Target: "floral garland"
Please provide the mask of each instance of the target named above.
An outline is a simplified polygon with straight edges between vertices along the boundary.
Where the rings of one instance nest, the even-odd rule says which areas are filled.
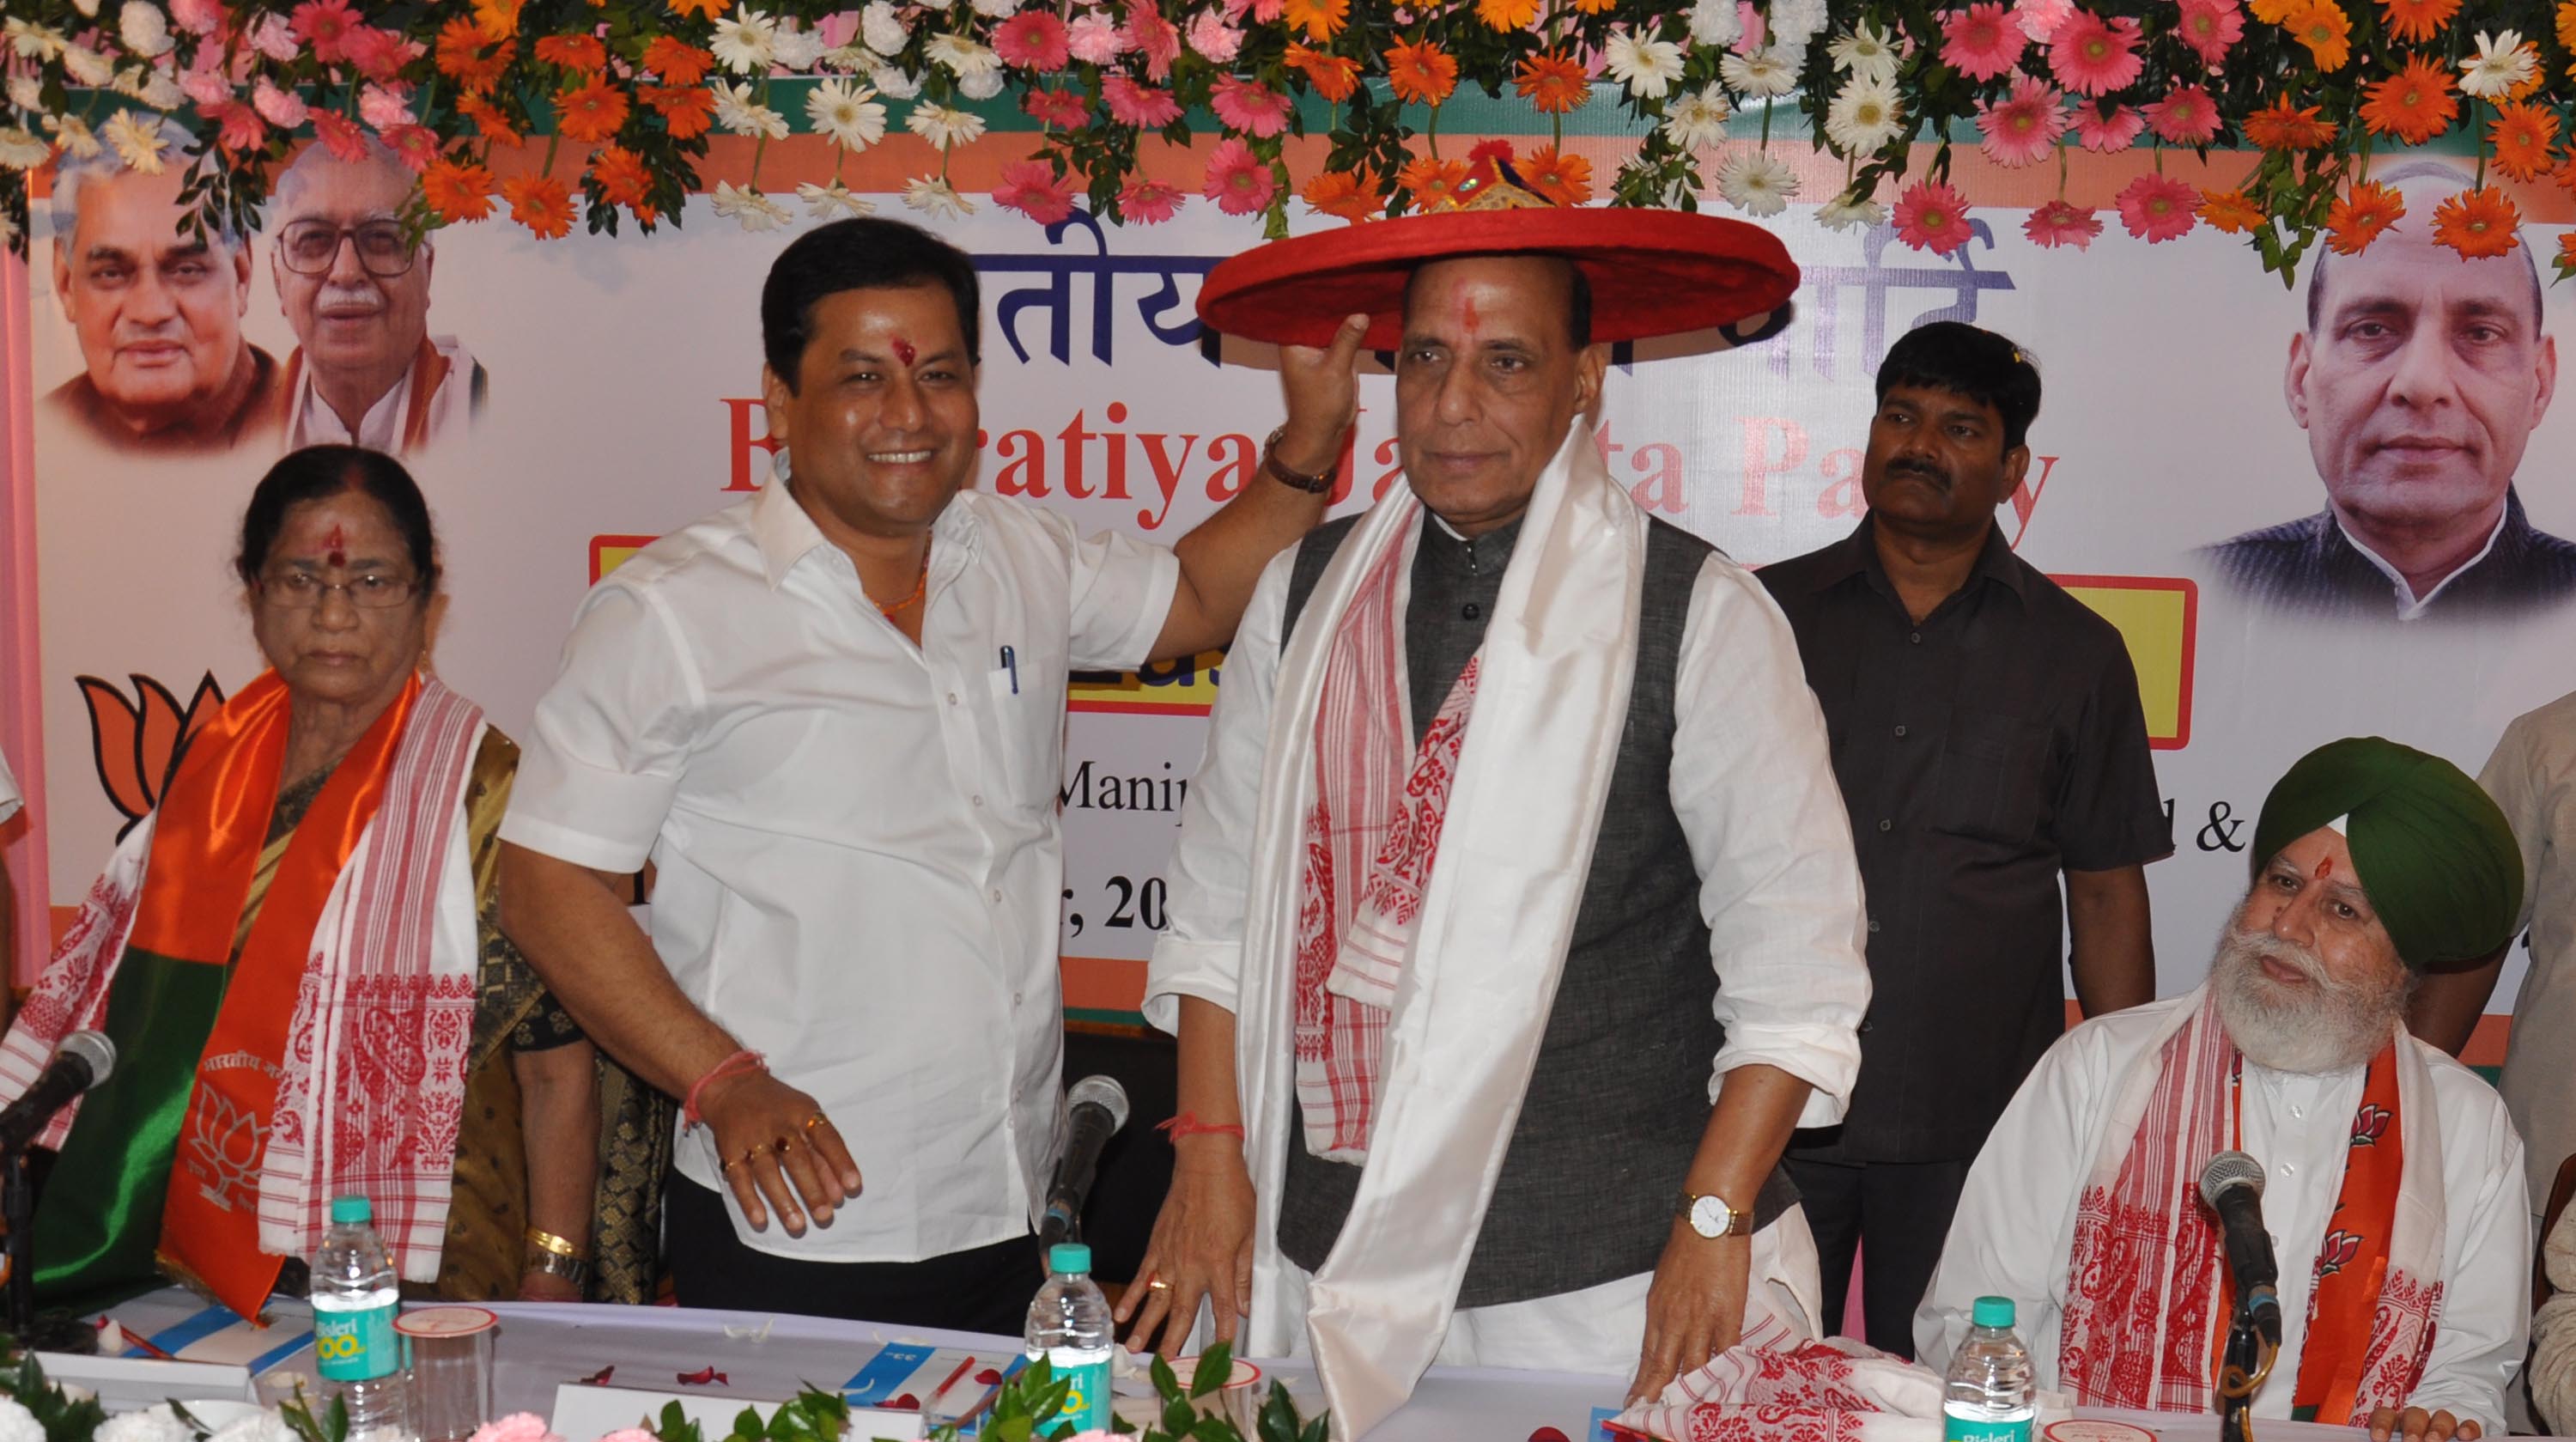
[[[0,237],[24,255],[30,172],[59,158],[114,157],[135,172],[177,170],[201,223],[252,229],[275,172],[303,137],[351,159],[380,142],[421,175],[421,225],[510,218],[543,238],[669,220],[700,183],[716,131],[754,142],[748,180],[713,185],[715,211],[757,231],[793,218],[757,181],[765,147],[803,127],[834,148],[834,176],[794,191],[814,217],[867,211],[836,167],[902,131],[926,141],[931,162],[902,186],[905,204],[929,214],[963,215],[977,203],[951,180],[950,157],[977,144],[1012,149],[989,200],[1052,224],[1077,204],[1124,223],[1155,224],[1202,200],[1284,235],[1291,205],[1356,222],[1437,204],[1505,152],[1443,153],[1438,122],[1463,86],[1529,106],[1550,138],[1511,160],[1523,184],[1561,202],[1697,207],[1705,191],[1757,218],[1804,197],[1832,227],[1894,222],[1905,243],[1946,254],[1966,242],[1972,195],[1950,173],[1954,140],[2006,168],[2059,163],[2059,196],[2030,210],[2023,230],[2039,245],[2086,247],[2106,223],[2065,194],[2069,151],[2152,153],[2111,207],[2128,234],[2161,243],[2205,225],[2246,238],[2269,268],[2289,270],[2314,243],[2357,253],[2404,214],[2396,191],[2367,179],[2372,150],[2446,141],[2476,148],[2478,182],[2435,212],[2434,237],[2467,257],[2510,253],[2522,214],[2510,183],[2576,185],[2568,124],[2576,97],[2576,0],[2230,0],[1674,0],[960,0],[736,8],[735,0],[405,0],[10,0],[0,40]],[[1807,144],[1844,162],[1840,188],[1810,195],[1770,138],[1776,109],[1804,113]],[[1606,178],[1564,144],[1568,117],[1629,153]],[[2163,172],[2169,151],[2229,163],[2243,178],[2215,190]],[[986,134],[1006,105],[1028,117],[1036,133]],[[544,139],[542,164],[510,163],[532,135]],[[2574,235],[2554,258],[2560,275],[2576,274]]]

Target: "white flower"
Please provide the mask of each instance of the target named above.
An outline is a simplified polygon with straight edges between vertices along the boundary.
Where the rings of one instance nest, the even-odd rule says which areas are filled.
[[[1689,18],[1689,33],[1695,44],[1714,49],[1721,49],[1734,43],[1742,33],[1741,14],[1737,0],[1696,0]]]
[[[168,71],[154,67],[147,74],[141,86],[131,93],[135,98],[156,109],[164,111],[174,110],[188,100],[184,90]]]
[[[26,1407],[11,1398],[0,1398],[0,1442],[45,1442],[45,1432],[43,1426]]]
[[[709,85],[716,96],[715,117],[717,123],[732,133],[748,136],[783,140],[790,130],[784,115],[756,101],[750,82],[729,83],[716,80]]]
[[[4,248],[14,243],[18,235],[17,226],[5,211],[0,211],[0,248]]]
[[[127,52],[142,58],[156,57],[171,49],[173,44],[167,19],[163,12],[147,0],[126,0],[119,14],[119,33]]]
[[[69,46],[63,53],[62,62],[67,74],[82,86],[103,87],[111,83],[114,73],[114,63],[98,51],[79,46]]]
[[[1018,0],[972,0],[972,7],[978,14],[990,19],[1002,19],[1008,17],[1018,9]]]
[[[240,1419],[217,1430],[210,1435],[209,1442],[296,1442],[296,1435],[276,1411],[264,1411]],[[0,1442],[10,1442],[6,1437],[0,1437]]]
[[[10,104],[19,109],[29,111],[39,111],[43,109],[41,79],[32,75],[19,75],[9,77],[6,82],[6,93]]]
[[[94,1435],[94,1442],[193,1442],[195,1431],[178,1419],[171,1405],[164,1403],[142,1410],[111,1417],[101,1424]]]
[[[903,22],[895,5],[886,0],[872,0],[862,12],[861,33],[867,47],[881,56],[891,58],[902,52],[909,40],[909,31]]]
[[[846,74],[873,67],[880,59],[862,43],[854,41],[826,51],[818,59],[823,67]]]
[[[44,128],[54,134],[55,141],[67,154],[84,159],[97,156],[101,151],[101,145],[85,121],[77,117],[47,115],[44,120]]]
[[[1899,69],[1901,58],[1886,31],[1863,20],[1829,45],[1829,54],[1836,69],[1866,80],[1893,80]]]
[[[1830,141],[1848,156],[1873,153],[1901,134],[1903,127],[1902,106],[1893,80],[1854,79],[1846,84],[1829,105],[1825,131]]]
[[[857,152],[877,143],[884,137],[887,115],[885,107],[872,99],[873,92],[863,86],[855,87],[848,80],[834,79],[818,83],[807,96],[807,116],[814,129],[825,134],[846,150]]]
[[[718,62],[734,73],[748,75],[772,69],[776,62],[777,21],[758,11],[744,8],[737,17],[716,20],[710,47]]]
[[[1717,145],[1725,140],[1731,107],[1720,86],[1711,84],[1694,93],[1686,93],[1668,108],[1662,130],[1669,141],[1685,149]]]
[[[1004,74],[998,69],[979,72],[961,77],[958,82],[958,93],[966,99],[980,101],[992,99],[1001,92],[1005,82]]]
[[[889,99],[909,100],[918,96],[921,89],[921,78],[892,65],[880,65],[871,72],[871,84],[878,93]]]
[[[904,203],[909,207],[938,217],[961,218],[975,210],[972,202],[956,192],[944,178],[924,176],[907,182],[903,195]]]
[[[1774,98],[1786,95],[1796,87],[1797,73],[1794,61],[1788,52],[1777,46],[1766,46],[1748,55],[1729,53],[1720,60],[1720,74],[1728,86],[1748,96]]]
[[[52,148],[47,142],[24,128],[14,127],[0,127],[0,168],[27,171],[51,158]]]
[[[18,56],[43,62],[61,55],[66,47],[65,37],[57,30],[15,17],[8,17],[0,25],[0,35],[5,35]]]
[[[964,35],[944,32],[933,37],[925,48],[925,55],[930,61],[944,66],[961,78],[980,73],[997,72],[1002,66],[997,52]]]
[[[783,19],[772,40],[773,56],[776,65],[794,71],[812,70],[824,49],[819,34],[801,28],[794,19]]]
[[[1606,50],[1605,61],[1607,72],[1626,86],[1632,96],[1644,99],[1661,98],[1682,74],[1683,60],[1681,48],[1672,42],[1656,39],[1639,40],[1628,33],[1611,35]]]
[[[718,182],[713,198],[713,209],[718,216],[737,220],[745,231],[760,232],[777,228],[791,220],[789,212],[756,189],[736,186],[730,181]]]
[[[1798,187],[1794,176],[1788,167],[1765,152],[1757,151],[1733,155],[1721,165],[1714,183],[1726,202],[1758,218],[1780,214]]]
[[[956,145],[971,143],[982,136],[985,126],[984,118],[971,112],[922,101],[913,107],[907,118],[907,128],[943,150],[953,149]]]
[[[840,181],[836,180],[826,187],[807,182],[799,185],[797,193],[806,205],[811,216],[819,220],[837,215],[862,216],[873,213],[875,208],[872,203],[852,193]]]
[[[1828,228],[1836,231],[1877,226],[1884,223],[1887,215],[1886,208],[1874,200],[1860,199],[1846,193],[1818,209],[1815,219]]]
[[[2478,55],[2462,64],[2461,91],[2479,98],[2495,100],[2530,80],[2537,71],[2537,57],[2515,30],[2507,29],[2491,38],[2485,31],[2477,34]]]
[[[159,117],[143,118],[132,109],[121,109],[101,127],[101,136],[129,169],[145,174],[160,174],[164,168],[162,153],[165,142],[160,133]]]
[[[1826,0],[1772,0],[1767,17],[1767,43],[1790,50],[1802,50],[1827,24]]]

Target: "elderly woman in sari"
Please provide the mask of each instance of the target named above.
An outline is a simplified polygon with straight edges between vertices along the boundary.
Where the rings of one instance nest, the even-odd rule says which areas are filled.
[[[115,1071],[42,1139],[57,1150],[33,1222],[36,1286],[46,1302],[92,1307],[178,1277],[250,1317],[273,1291],[298,1292],[334,1195],[366,1195],[408,1292],[454,1298],[579,1299],[588,1272],[601,1144],[594,1050],[495,927],[495,829],[505,809],[519,750],[470,702],[421,670],[440,576],[430,516],[418,487],[394,459],[334,445],[289,454],[261,480],[244,516],[236,565],[266,670],[185,741],[158,808],[125,836],[0,1049],[0,1097],[19,1094],[70,1030],[101,1029],[118,1048]]]

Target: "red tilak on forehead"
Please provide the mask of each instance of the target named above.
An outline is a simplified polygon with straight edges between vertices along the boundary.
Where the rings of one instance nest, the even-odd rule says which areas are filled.
[[[915,347],[905,338],[898,336],[891,341],[898,359],[902,364],[908,367],[914,363],[917,355]]]
[[[2332,857],[2322,858],[2316,872],[2318,879],[2323,880],[2329,878],[2333,874],[2334,866]]]
[[[336,523],[324,540],[329,565],[344,566],[346,562],[346,548],[344,528]]]
[[[1462,298],[1464,324],[1469,333],[1473,334],[1480,329],[1481,319],[1472,295]]]

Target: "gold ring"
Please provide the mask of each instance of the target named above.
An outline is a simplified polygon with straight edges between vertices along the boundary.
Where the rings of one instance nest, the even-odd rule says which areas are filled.
[[[1157,1277],[1148,1280],[1146,1284],[1149,1289],[1159,1291],[1170,1291],[1171,1283]]]
[[[725,1161],[720,1166],[720,1174],[729,1174],[736,1169],[742,1167],[745,1163],[740,1159]]]
[[[771,1143],[761,1143],[754,1145],[747,1150],[739,1160],[740,1164],[747,1165],[759,1157],[773,1150]]]
[[[828,1119],[823,1112],[818,1110],[802,1122],[803,1129],[809,1133],[819,1126],[829,1125]]]

